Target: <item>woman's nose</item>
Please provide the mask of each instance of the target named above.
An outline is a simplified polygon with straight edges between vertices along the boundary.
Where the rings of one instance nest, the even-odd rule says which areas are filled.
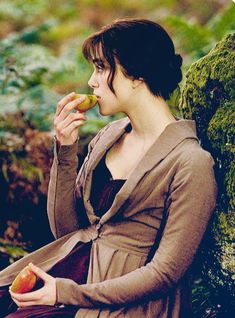
[[[94,73],[93,73],[88,81],[88,85],[92,88],[97,88],[98,87],[98,83],[96,79],[95,78]]]

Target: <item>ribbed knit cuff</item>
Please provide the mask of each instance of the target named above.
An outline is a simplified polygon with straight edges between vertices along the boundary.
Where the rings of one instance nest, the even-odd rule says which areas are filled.
[[[54,157],[58,164],[61,164],[66,163],[69,161],[77,161],[78,143],[78,139],[74,144],[68,145],[58,145],[58,143],[56,137],[54,137]]]

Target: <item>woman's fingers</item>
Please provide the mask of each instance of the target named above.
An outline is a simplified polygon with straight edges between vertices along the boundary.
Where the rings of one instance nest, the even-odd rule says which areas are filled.
[[[68,102],[72,101],[75,95],[75,92],[73,92],[69,94],[64,97],[58,102],[56,112],[56,116],[58,116],[63,108]]]
[[[78,139],[79,131],[78,127],[84,125],[84,120],[86,120],[83,114],[79,112],[75,113],[72,112],[76,107],[78,105],[84,101],[86,97],[84,95],[79,98],[74,99],[75,93],[71,93],[63,98],[58,104],[56,114],[54,120],[54,127],[57,139],[60,145],[70,145],[74,143]]]
[[[56,121],[55,124],[55,130],[59,132],[61,130],[65,128],[70,125],[73,121],[82,120],[80,121],[85,121],[86,119],[85,115],[81,113],[77,112],[75,113],[70,113],[64,120],[57,123]]]
[[[84,101],[86,97],[84,96],[80,96],[82,97],[76,98],[74,101],[73,99],[63,106],[60,112],[56,118],[54,119],[60,121],[67,117],[71,112],[71,111],[75,109],[76,106],[80,104]]]
[[[38,290],[35,291],[22,294],[15,293],[11,291],[9,291],[10,295],[13,300],[19,307],[26,306],[41,304],[50,305],[54,305],[56,301],[56,291],[55,280],[53,277],[54,281],[48,282],[46,287],[46,285]]]
[[[41,269],[40,268],[36,266],[31,263],[28,264],[30,265],[28,265],[33,272],[40,278],[45,282],[48,281],[49,278],[50,280],[51,276],[49,275]]]
[[[11,295],[12,299],[18,307],[24,307],[36,305],[42,304],[41,303],[40,299],[38,299],[32,300],[32,299],[28,301],[23,301],[19,300],[16,298],[12,296]]]
[[[36,301],[40,299],[41,299],[42,294],[41,287],[41,289],[40,289],[36,291],[25,293],[23,294],[15,293],[11,291],[9,291],[9,292],[14,300],[15,301],[21,302],[32,301]]]
[[[19,307],[21,307],[20,302],[18,302],[13,296],[11,297],[15,304]]]
[[[31,263],[30,262],[29,266],[32,271],[39,277],[44,281],[44,286],[41,288],[35,291],[30,292],[21,294],[19,293],[15,293],[10,290],[9,291],[10,294],[13,300],[19,307],[23,307],[40,304],[49,305],[54,305],[56,301],[56,279],[39,268]]]
[[[85,123],[85,119],[83,118],[79,119],[79,116],[78,119],[73,120],[69,120],[69,119],[64,121],[55,127],[56,134],[58,137],[58,138],[62,140],[67,138],[71,138],[72,136],[72,131],[73,133],[76,129],[76,135],[78,135],[78,131],[77,131],[79,127],[84,125]],[[77,137],[76,138],[77,140]]]
[[[38,302],[33,301],[31,302],[24,302],[22,303],[17,301],[13,299],[13,300],[18,307],[23,308],[29,306],[40,305],[40,303]]]
[[[74,131],[78,129],[78,127],[85,125],[84,120],[76,120],[78,121],[73,121],[71,124],[64,128],[60,131],[60,136],[63,137],[70,136],[73,132]]]

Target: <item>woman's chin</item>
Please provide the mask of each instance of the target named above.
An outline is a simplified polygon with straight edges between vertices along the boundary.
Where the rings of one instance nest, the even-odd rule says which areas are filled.
[[[105,116],[111,116],[117,114],[117,112],[121,112],[119,111],[113,107],[107,106],[106,108],[104,105],[100,105],[99,103],[99,111],[100,115]]]
[[[104,109],[100,107],[99,106],[99,111],[100,115],[105,116],[111,115],[109,111]]]

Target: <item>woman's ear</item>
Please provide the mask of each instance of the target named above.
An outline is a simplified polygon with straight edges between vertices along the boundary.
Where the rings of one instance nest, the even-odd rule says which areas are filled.
[[[142,77],[141,77],[137,79],[133,79],[132,82],[132,87],[133,89],[137,88],[140,84],[142,84],[144,80]]]

